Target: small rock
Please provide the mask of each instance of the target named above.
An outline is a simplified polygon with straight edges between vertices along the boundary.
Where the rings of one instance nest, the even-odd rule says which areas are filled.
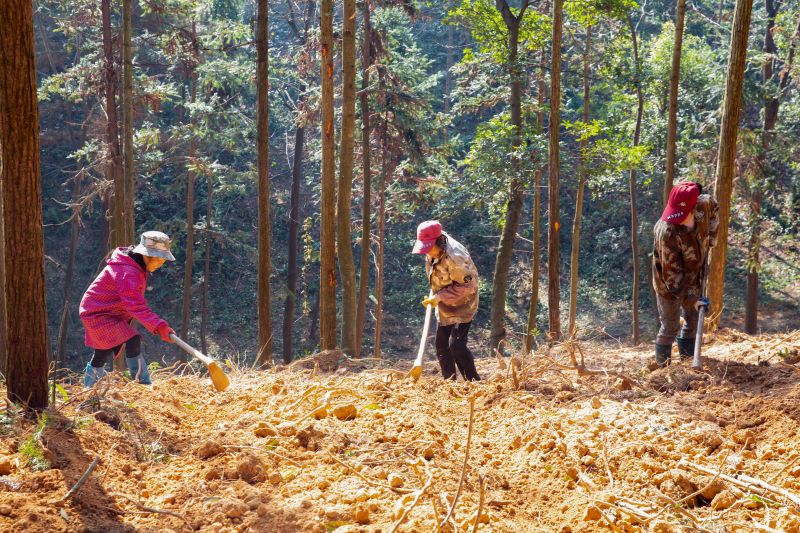
[[[11,461],[8,457],[3,457],[5,458],[0,459],[0,475],[9,475],[13,469],[13,465]]]
[[[350,420],[356,418],[357,414],[357,411],[354,405],[350,404],[339,406],[334,409],[334,415],[340,420]]]
[[[256,437],[261,437],[278,436],[278,430],[269,424],[265,422],[259,422],[255,428],[254,428],[253,432]]]
[[[1,504],[0,507],[0,515],[6,516],[10,516],[11,515],[13,510],[11,506],[7,504]]]
[[[221,507],[225,515],[229,518],[238,518],[244,515],[249,511],[249,507],[243,502],[237,499],[224,499],[222,503]]]
[[[219,468],[213,468],[206,472],[205,477],[206,481],[209,481],[221,479],[223,476],[223,471]]]
[[[269,474],[268,481],[274,485],[278,485],[279,484],[283,481],[283,477],[279,471],[274,471]]]
[[[752,430],[747,429],[745,430],[740,430],[733,433],[731,437],[736,444],[752,446],[755,442],[755,436]]]
[[[243,453],[238,457],[237,464],[237,473],[241,479],[249,483],[256,481],[262,474],[264,469],[262,461],[260,459],[249,453]]]
[[[368,524],[370,520],[369,511],[365,506],[359,506],[354,509],[353,515],[353,520],[357,523],[363,525]]]
[[[290,422],[283,422],[277,426],[277,429],[281,435],[286,436],[292,436],[296,435],[298,431],[297,427],[294,423]]]
[[[736,495],[730,490],[727,489],[720,492],[715,496],[711,502],[711,506],[713,509],[718,511],[727,509],[734,505],[737,500]]]
[[[404,483],[404,479],[399,474],[393,473],[388,476],[387,480],[390,487],[395,488],[402,487]]]
[[[704,499],[708,501],[712,501],[716,495],[724,491],[727,487],[723,481],[716,479],[711,484],[707,485],[704,489],[700,494]]]
[[[217,455],[223,453],[224,449],[220,444],[212,440],[208,440],[201,443],[195,450],[195,454],[201,459],[208,459]]]
[[[679,531],[676,526],[668,522],[661,520],[656,520],[651,526],[651,531],[654,533],[675,533]]]
[[[584,521],[595,521],[600,520],[602,516],[600,511],[597,507],[593,505],[589,505],[587,508],[583,518]]]
[[[593,396],[591,400],[591,405],[593,409],[598,409],[602,406],[602,402],[601,401],[597,396]]]
[[[794,477],[800,477],[800,466],[796,466],[789,470],[789,474]]]
[[[312,415],[314,419],[320,420],[326,418],[328,414],[325,406],[321,406],[319,407],[313,411]]]
[[[632,389],[632,383],[628,378],[619,377],[615,382],[613,386],[615,390],[620,392],[627,391]]]
[[[268,514],[269,510],[269,507],[265,504],[261,503],[258,507],[256,511],[258,515],[258,516],[262,517]]]

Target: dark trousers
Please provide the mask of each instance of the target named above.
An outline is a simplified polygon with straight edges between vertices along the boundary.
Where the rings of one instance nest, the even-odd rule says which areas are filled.
[[[683,339],[690,339],[695,337],[698,318],[698,311],[694,309],[694,304],[686,304],[677,299],[673,299],[665,298],[661,295],[657,295],[657,304],[660,321],[660,327],[656,341],[656,344],[663,345],[671,345],[677,336]],[[684,319],[684,323],[681,327],[680,319],[682,315]]]
[[[479,381],[480,377],[476,371],[473,355],[467,346],[467,336],[472,322],[444,326],[440,325],[437,328],[435,344],[437,356],[444,379],[456,379],[456,366],[466,381]]]
[[[114,358],[124,346],[126,358],[134,358],[138,357],[141,351],[141,335],[136,335],[124,343],[109,349],[95,349],[93,357],[91,361],[91,366],[96,368],[103,367],[110,357]]]

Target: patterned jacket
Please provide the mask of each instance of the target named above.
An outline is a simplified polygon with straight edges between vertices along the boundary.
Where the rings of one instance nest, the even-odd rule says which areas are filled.
[[[91,348],[106,349],[116,347],[139,333],[130,324],[131,319],[135,319],[152,333],[161,325],[167,323],[150,309],[144,297],[148,273],[128,254],[128,248],[116,248],[106,266],[89,287],[81,300],[79,314],[85,329],[85,344]]]
[[[703,267],[710,248],[716,244],[718,224],[718,205],[708,194],[699,195],[697,204],[694,210],[695,224],[693,228],[681,225],[669,223],[659,220],[654,227],[653,274],[653,287],[661,297],[680,300],[687,305],[691,305],[702,296]]]
[[[478,272],[466,248],[450,236],[446,234],[447,240],[446,249],[439,259],[426,258],[426,271],[432,291],[438,297],[439,301],[436,310],[436,315],[439,325],[446,326],[454,324],[471,322],[478,308]]]

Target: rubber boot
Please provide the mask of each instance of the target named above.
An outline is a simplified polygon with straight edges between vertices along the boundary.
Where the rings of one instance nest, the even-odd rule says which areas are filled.
[[[694,354],[695,338],[687,338],[685,339],[678,337],[677,342],[680,357],[682,360],[692,358]]]
[[[661,367],[665,367],[671,363],[671,355],[672,345],[663,345],[655,344],[655,353],[656,363]]]
[[[100,379],[107,374],[107,373],[104,367],[92,367],[91,362],[88,362],[85,370],[83,384],[84,382],[84,387],[89,388],[93,387],[96,383]]]
[[[142,355],[137,355],[139,356],[131,358],[125,357],[126,365],[130,373],[132,379],[137,379],[140,384],[148,385],[152,384],[151,378],[147,363]]]

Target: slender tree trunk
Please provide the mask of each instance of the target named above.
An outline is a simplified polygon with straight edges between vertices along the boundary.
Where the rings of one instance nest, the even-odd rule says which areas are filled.
[[[190,117],[191,137],[189,147],[187,171],[186,220],[187,229],[184,274],[184,284],[182,310],[181,339],[188,339],[189,328],[191,320],[192,282],[193,274],[194,246],[194,210],[195,188],[195,175],[194,168],[196,156],[196,141],[194,133],[194,117]],[[196,72],[197,54],[195,54],[194,62],[190,78],[191,87],[190,92],[190,104],[194,104],[196,100],[196,94],[197,76]],[[193,47],[196,51],[196,28],[194,20],[192,24]],[[187,358],[183,350],[179,350],[178,358],[182,362],[186,362]]]
[[[520,160],[516,153],[511,158],[511,174],[509,198],[506,208],[506,215],[497,253],[493,278],[491,316],[490,349],[496,350],[506,334],[504,324],[509,269],[511,264],[513,249],[522,209],[524,197],[523,183],[520,174]],[[518,61],[519,29],[521,21],[528,4],[524,3],[519,15],[514,16],[505,0],[496,0],[496,7],[501,14],[509,34],[509,62],[511,123],[514,130],[512,141],[512,149],[515,153],[521,145],[522,126],[521,96],[523,73]]]
[[[638,216],[636,179],[636,170],[632,168],[629,172],[629,184],[631,204],[631,234],[633,277],[632,306],[632,343],[637,346],[640,341],[639,312],[639,293],[640,285],[639,262]],[[637,115],[632,146],[635,148],[639,145],[644,102],[641,86],[638,45],[635,27],[632,18],[628,14],[628,23],[631,34],[634,56],[634,81],[637,97]]]
[[[259,343],[257,364],[262,367],[273,361],[273,344],[270,307],[271,246],[270,239],[270,184],[269,161],[269,86],[268,71],[269,31],[268,4],[267,0],[258,0],[257,27],[257,70],[256,75],[257,97],[257,155],[258,177],[258,254],[259,258],[258,271],[258,321]]]
[[[336,233],[335,220],[336,197],[334,169],[334,123],[333,94],[333,0],[321,0],[320,8],[321,50],[321,67],[322,151],[321,176],[322,180],[321,205],[320,298],[320,349],[325,350],[336,348],[336,301],[335,242]]]
[[[212,238],[212,214],[213,179],[210,173],[207,176],[206,222],[205,226],[204,267],[202,305],[200,330],[201,344],[201,351],[206,354],[208,350],[207,337],[207,331],[209,312],[210,269],[210,265]]]
[[[356,0],[344,0],[343,5],[342,72],[342,111],[339,158],[339,172],[337,218],[337,251],[339,270],[342,286],[342,305],[343,309],[342,332],[342,347],[345,353],[352,356],[355,352],[356,321],[357,317],[355,268],[351,238],[351,203],[353,171],[355,112],[356,44]]]
[[[109,229],[110,248],[128,245],[126,231],[125,204],[125,185],[119,139],[116,103],[116,88],[110,14],[110,0],[101,0],[101,12],[104,56],[105,100],[107,121],[106,126],[108,161],[106,168],[106,178],[114,184],[114,190],[111,202],[111,221]]]
[[[289,221],[289,235],[287,291],[283,324],[283,361],[287,364],[291,362],[293,357],[293,329],[295,309],[297,294],[297,275],[298,235],[300,220],[299,204],[300,200],[300,185],[302,178],[302,165],[304,149],[305,125],[300,124],[296,127],[292,172],[291,203]],[[297,107],[301,109],[305,107],[305,88],[303,84],[300,89],[301,94]]]
[[[537,168],[534,176],[533,191],[534,195],[533,216],[533,229],[532,233],[533,246],[531,276],[531,296],[528,315],[527,332],[525,339],[525,349],[527,353],[532,350],[537,328],[536,322],[539,298],[539,278],[541,255],[541,179],[542,173],[541,168]],[[540,72],[537,83],[537,128],[539,133],[543,132],[544,122],[544,114],[543,110],[545,87],[545,77],[546,63],[544,50],[540,50]]]
[[[376,311],[375,336],[373,354],[374,358],[382,358],[382,352],[381,346],[383,325],[384,270],[385,234],[385,197],[387,180],[387,176],[389,165],[387,161],[389,157],[386,139],[386,127],[384,121],[384,148],[382,151],[382,168],[379,189],[378,230],[378,249],[376,269],[376,296],[377,300]]]
[[[677,0],[674,43],[671,68],[666,149],[666,168],[663,195],[663,201],[666,205],[675,177],[675,172],[677,124],[678,96],[680,76],[680,70],[685,13],[685,0]]]
[[[454,32],[452,24],[447,24],[447,38],[446,63],[444,97],[444,105],[443,110],[446,115],[450,112],[450,101],[452,89],[452,76],[450,71],[453,65],[453,36]]]
[[[71,297],[74,278],[75,263],[79,230],[79,224],[78,213],[75,211],[70,224],[71,228],[70,249],[64,284],[64,302],[62,310],[62,315],[57,340],[56,365],[54,371],[58,372],[58,366],[63,363],[66,351],[68,334]],[[80,197],[80,177],[76,176],[74,180],[73,202],[77,203]]]
[[[6,376],[7,396],[11,402],[24,404],[33,410],[42,410],[48,406],[48,352],[44,265],[44,252],[39,155],[39,120],[35,66],[33,15],[32,3],[24,0],[7,0],[0,11],[0,148],[2,152],[0,174],[3,223],[5,315]]]
[[[563,0],[554,0],[553,5],[552,55],[551,62],[551,93],[549,131],[549,172],[548,181],[549,185],[548,202],[549,213],[548,220],[548,297],[549,337],[551,342],[558,341],[561,337],[560,314],[559,259],[559,231],[560,227],[559,214],[560,131],[561,75],[561,52],[563,5]]]
[[[587,147],[587,141],[583,138],[580,142],[580,156],[579,171],[580,175],[577,193],[572,233],[570,284],[569,331],[570,338],[574,339],[576,335],[577,296],[579,279],[579,264],[580,234],[582,219],[582,210],[585,186],[588,178],[588,170],[585,155]],[[586,30],[585,44],[583,60],[583,123],[588,125],[590,112],[590,63],[591,37],[592,27],[588,26]]]
[[[711,249],[708,279],[708,294],[711,306],[709,317],[711,329],[718,327],[723,307],[722,303],[730,210],[730,203],[734,172],[739,113],[741,106],[742,87],[752,7],[752,0],[737,0],[734,13],[726,87],[720,131],[720,136],[715,183],[715,198],[719,205],[719,226],[716,245]]]
[[[369,269],[371,245],[371,208],[372,200],[371,189],[372,173],[371,169],[370,120],[369,96],[367,92],[370,81],[370,74],[369,69],[373,63],[371,42],[372,32],[370,17],[371,4],[368,0],[364,3],[363,16],[364,25],[363,32],[362,55],[362,81],[360,97],[360,102],[362,126],[362,159],[363,193],[361,248],[359,286],[357,308],[354,358],[360,357],[364,333],[369,282]]]
[[[788,70],[778,83],[779,92],[777,96],[771,94],[770,86],[775,75],[775,57],[777,50],[772,33],[778,13],[778,4],[773,0],[767,0],[767,29],[764,39],[764,63],[762,71],[764,84],[764,129],[761,135],[761,152],[758,156],[758,166],[761,170],[760,183],[753,183],[750,201],[750,237],[748,245],[747,272],[747,284],[745,310],[745,331],[753,336],[758,330],[758,271],[760,266],[759,251],[761,244],[761,190],[766,186],[768,159],[767,154],[772,143],[773,131],[778,121],[778,111],[781,97],[789,79]]]
[[[135,241],[135,219],[134,210],[135,180],[133,134],[133,77],[132,54],[132,20],[133,0],[122,0],[123,10],[122,28],[123,38],[122,42],[123,60],[123,103],[122,107],[123,123],[123,171],[125,188],[124,201],[125,240],[129,245]],[[125,363],[118,358],[123,368]]]

